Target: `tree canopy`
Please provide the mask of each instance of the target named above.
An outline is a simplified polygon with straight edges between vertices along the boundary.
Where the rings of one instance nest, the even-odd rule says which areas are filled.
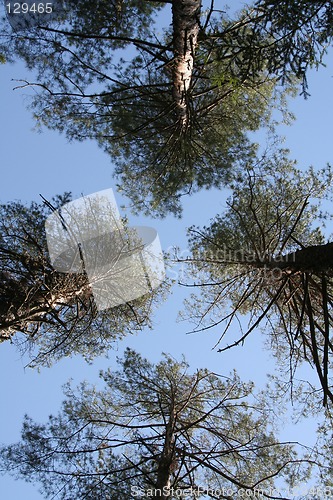
[[[51,416],[46,424],[39,424],[26,417],[23,427],[21,442],[1,449],[1,465],[19,478],[40,483],[46,498],[89,498],[130,499],[145,495],[160,498],[177,498],[178,493],[187,498],[235,498],[241,490],[247,494],[261,494],[263,498],[278,498],[274,492],[275,479],[284,479],[292,486],[305,479],[308,474],[306,457],[297,456],[295,447],[290,443],[280,443],[272,431],[272,421],[274,417],[253,392],[253,384],[241,382],[236,372],[225,378],[202,368],[191,374],[185,358],[178,362],[168,354],[155,365],[132,350],[127,349],[123,359],[119,360],[120,369],[101,372],[102,387],[94,387],[84,382],[77,389],[68,384],[65,389],[66,398],[58,415]]]
[[[4,49],[10,57],[24,59],[29,69],[36,71],[36,82],[21,82],[21,86],[34,85],[37,91],[32,104],[37,122],[65,132],[69,138],[82,140],[91,137],[108,153],[114,163],[120,189],[132,199],[136,209],[164,215],[170,211],[179,215],[181,211],[181,196],[197,190],[225,184],[242,170],[252,146],[246,132],[255,130],[268,123],[273,106],[284,108],[275,77],[267,72],[265,59],[249,68],[241,46],[237,64],[233,59],[233,45],[229,33],[233,22],[212,5],[208,11],[201,9],[199,1],[187,0],[187,2],[173,2],[170,17],[167,4],[155,23],[155,16],[161,7],[161,2],[146,1],[142,3],[133,1],[92,4],[88,2],[68,3],[68,11],[63,20],[16,33],[7,26],[2,37]],[[222,57],[219,42],[221,36],[231,52]],[[253,32],[251,26],[246,26],[243,39]],[[172,28],[162,22],[162,17],[172,21]],[[290,82],[288,89],[294,88]]]
[[[190,230],[190,244],[193,256],[187,259],[190,275],[201,292],[201,300],[188,301],[187,305],[189,316],[197,322],[197,331],[217,324],[222,328],[221,341],[231,325],[239,322],[239,315],[248,315],[249,325],[221,351],[244,342],[247,336],[258,326],[263,326],[270,338],[270,342],[278,359],[287,364],[291,377],[299,362],[306,360],[315,367],[324,393],[324,404],[333,399],[328,371],[332,361],[332,347],[330,337],[332,322],[332,243],[327,243],[321,228],[330,214],[325,214],[320,207],[323,200],[331,195],[331,171],[329,167],[320,172],[310,169],[304,172],[297,169],[284,150],[279,149],[272,154],[266,154],[249,168],[246,178],[234,184],[232,197],[228,201],[226,211],[213,219],[210,225],[201,229],[193,226]]]
[[[198,0],[156,2],[152,0],[141,2],[134,0],[90,3],[84,0],[66,2],[66,9],[53,22],[35,25],[28,29],[15,32],[8,24],[4,24],[1,48],[9,59],[24,59],[29,69],[36,71],[36,82],[21,82],[21,86],[34,85],[40,91],[33,99],[34,112],[38,123],[63,131],[72,139],[93,138],[110,156],[115,165],[115,174],[119,181],[119,188],[131,198],[135,209],[162,215],[171,212],[181,215],[181,196],[200,189],[227,184],[243,170],[250,144],[246,133],[267,125],[272,107],[282,105],[280,84],[290,91],[298,80],[302,82],[303,92],[307,96],[307,69],[321,64],[325,53],[332,40],[332,4],[328,1],[311,2],[294,0],[287,4],[272,0],[260,0],[230,17],[213,4],[202,6]]]
[[[69,356],[79,353],[89,359],[108,351],[113,341],[149,325],[153,305],[162,289],[116,307],[98,311],[96,307],[91,286],[86,272],[68,273],[57,271],[51,264],[46,242],[45,227],[45,220],[50,213],[70,201],[70,193],[55,197],[52,204],[39,203],[33,202],[29,207],[17,202],[0,205],[0,277],[1,289],[0,312],[0,325],[1,341],[14,341],[24,350],[31,350],[32,364],[48,364],[64,356]],[[119,257],[113,254],[110,264]]]

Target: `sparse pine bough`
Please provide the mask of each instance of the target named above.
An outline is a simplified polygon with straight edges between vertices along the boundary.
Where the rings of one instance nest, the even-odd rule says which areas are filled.
[[[204,368],[191,373],[185,360],[178,362],[167,354],[158,364],[152,364],[128,348],[120,361],[121,371],[109,370],[101,373],[103,388],[97,388],[84,383],[76,389],[68,385],[65,390],[66,398],[58,415],[51,416],[46,424],[38,424],[27,417],[22,428],[22,442],[2,448],[0,455],[1,469],[10,472],[17,477],[41,484],[45,498],[83,498],[129,500],[141,497],[170,498],[202,499],[207,498],[236,498],[239,490],[248,496],[260,493],[262,498],[281,498],[274,490],[275,480],[286,480],[290,486],[297,486],[306,479],[308,464],[306,459],[297,454],[303,452],[289,443],[280,443],[272,431],[271,422],[273,416],[260,398],[254,397],[252,383],[242,383],[235,373],[228,377],[221,377]]]
[[[333,347],[331,337],[333,318],[332,312],[333,298],[333,243],[324,235],[322,228],[329,214],[325,215],[321,206],[324,200],[331,197],[332,174],[329,166],[319,172],[312,169],[301,172],[282,149],[272,153],[267,153],[249,168],[247,175],[233,186],[233,195],[228,201],[226,211],[212,220],[211,224],[201,229],[192,227],[189,234],[193,256],[186,260],[190,277],[188,281],[201,291],[201,301],[187,302],[188,316],[198,322],[196,330],[205,329],[218,324],[225,344],[220,351],[243,343],[255,328],[262,326],[269,337],[277,358],[288,367],[292,379],[296,366],[305,359],[316,369],[324,395],[324,404],[333,403],[332,380],[328,371],[332,363]],[[226,335],[231,325],[240,333],[234,337]],[[241,315],[248,315],[248,326],[238,322]],[[239,330],[240,323],[245,330]]]
[[[245,58],[250,65],[263,58],[267,60],[267,69],[269,73],[274,74],[284,83],[294,74],[302,83],[302,91],[306,98],[308,94],[307,73],[310,68],[317,68],[324,62],[327,49],[332,45],[333,29],[333,3],[329,0],[318,0],[310,2],[306,0],[290,0],[286,2],[275,0],[256,0],[254,4],[244,11],[243,20],[244,25],[250,24],[253,30],[254,35],[251,40],[251,50],[246,50],[247,43],[244,47],[246,53]],[[242,23],[239,23],[240,32],[236,37],[238,38],[243,28]],[[238,55],[236,50],[234,53],[237,59]]]

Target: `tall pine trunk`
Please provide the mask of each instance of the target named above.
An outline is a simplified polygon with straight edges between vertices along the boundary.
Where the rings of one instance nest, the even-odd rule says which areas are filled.
[[[173,76],[173,97],[180,125],[182,130],[186,130],[189,123],[189,117],[188,94],[191,86],[194,63],[194,57],[197,44],[199,29],[199,19],[201,7],[201,0],[172,0],[173,28],[174,37],[173,42],[174,53]]]
[[[333,243],[328,243],[324,245],[312,245],[279,257],[273,258],[268,261],[264,259],[259,262],[257,261],[252,264],[256,267],[265,267],[270,269],[274,269],[288,270],[296,272],[328,272],[329,270],[333,270]]]
[[[166,426],[165,438],[164,443],[163,450],[159,460],[158,466],[156,487],[156,491],[155,498],[170,499],[170,494],[167,492],[170,487],[170,483],[171,475],[173,468],[175,460],[175,436],[174,432],[175,424],[175,414],[174,407],[172,402],[172,406],[169,420]]]

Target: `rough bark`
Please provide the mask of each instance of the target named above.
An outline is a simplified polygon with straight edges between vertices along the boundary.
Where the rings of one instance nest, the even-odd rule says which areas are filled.
[[[173,97],[177,113],[181,127],[184,131],[189,123],[189,115],[188,96],[191,85],[194,63],[194,57],[199,31],[199,19],[201,7],[201,0],[173,0],[172,7],[174,37],[173,42],[174,53],[173,72]]]
[[[288,254],[284,257],[286,263],[290,265],[293,270],[306,271],[321,271],[325,272],[333,269],[333,243],[328,243],[324,245],[317,245],[306,247],[295,252]]]
[[[309,246],[283,256],[279,259],[273,259],[270,263],[269,267],[289,270],[298,272],[327,272],[333,269],[333,243],[328,243],[324,245],[317,245]]]
[[[288,254],[275,257],[276,258],[261,258],[261,259],[246,257],[241,261],[256,268],[279,269],[287,271],[287,270],[295,272],[326,272],[333,271],[333,242],[322,245],[317,245],[309,246]]]

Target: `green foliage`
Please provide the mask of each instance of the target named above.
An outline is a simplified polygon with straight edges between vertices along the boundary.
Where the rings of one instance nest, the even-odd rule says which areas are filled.
[[[272,0],[261,0],[231,19],[215,10],[213,6],[201,15],[199,36],[193,53],[194,65],[188,90],[183,94],[186,105],[186,128],[178,117],[173,77],[175,55],[173,42],[180,34],[169,27],[160,28],[162,17],[155,24],[155,16],[166,3],[115,0],[111,2],[101,1],[95,3],[83,0],[67,2],[68,13],[57,23],[16,34],[4,25],[2,49],[8,58],[22,58],[29,68],[37,72],[37,86],[41,92],[33,99],[33,108],[38,124],[65,132],[70,139],[95,139],[115,163],[115,174],[119,180],[119,189],[131,198],[135,209],[163,216],[170,212],[181,215],[181,197],[201,189],[228,184],[244,167],[251,146],[246,134],[269,123],[269,112],[274,106],[283,107],[277,83],[283,83],[288,92],[301,80],[306,94],[306,75],[309,67],[320,64],[324,53],[332,38],[332,2],[291,1],[287,4]]]
[[[103,136],[99,143],[115,158],[116,172],[120,179],[119,189],[132,199],[139,209],[164,215],[169,211],[181,215],[181,198],[200,189],[223,185],[229,182],[243,166],[252,152],[253,148],[244,131],[255,130],[269,121],[268,103],[272,100],[273,82],[258,82],[233,88],[229,81],[218,87],[212,85],[210,89],[205,80],[198,81],[191,97],[190,120],[188,128],[184,132],[178,122],[172,98],[172,90],[165,80],[165,90],[157,85],[162,79],[156,75],[155,79],[157,88],[148,88],[143,95],[142,90],[123,92],[123,99],[110,106],[110,115],[113,111],[113,129],[117,140]],[[209,78],[209,72],[205,71],[205,76]],[[135,82],[133,71],[131,81]]]
[[[258,0],[244,9],[235,21],[231,20],[227,27],[216,24],[213,42],[220,60],[227,58],[230,66],[238,73],[245,75],[252,74],[264,68],[270,75],[274,76],[283,84],[294,81],[295,77],[302,82],[303,94],[307,97],[307,73],[309,69],[321,65],[327,49],[332,43],[332,22],[333,10],[331,1],[323,1],[309,2],[305,0],[294,0],[286,2],[281,2],[277,0]]]
[[[329,167],[317,172],[311,168],[302,173],[288,158],[286,151],[278,150],[252,163],[239,181],[233,184],[233,193],[227,204],[227,211],[215,217],[207,228],[190,228],[190,245],[193,255],[188,264],[189,277],[200,290],[200,300],[195,296],[187,302],[187,316],[197,323],[196,330],[216,325],[222,326],[220,342],[231,325],[240,320],[239,315],[248,315],[249,323],[234,341],[222,350],[240,344],[257,326],[262,325],[269,336],[273,352],[292,377],[296,367],[301,361],[307,360],[315,367],[325,395],[328,390],[328,368],[331,364],[329,334],[331,323],[330,311],[333,291],[331,279],[333,266],[331,243],[326,245],[321,228],[329,216],[321,211],[321,203],[331,195],[332,174]]]
[[[152,491],[157,487],[161,468],[166,467],[168,471],[168,484],[171,492],[180,489],[190,491],[184,498],[206,498],[205,491],[197,492],[197,487],[214,489],[231,488],[236,492],[241,487],[268,489],[273,486],[275,476],[293,481],[295,473],[301,481],[306,473],[306,466],[289,443],[280,444],[271,429],[271,416],[264,403],[253,399],[253,385],[242,383],[235,373],[229,377],[221,377],[203,368],[191,374],[186,360],[178,362],[168,355],[155,365],[128,348],[123,359],[118,361],[122,370],[101,372],[102,388],[92,387],[85,383],[74,389],[68,384],[65,389],[66,399],[59,414],[50,417],[47,424],[39,425],[26,416],[23,428],[21,442],[1,449],[2,468],[27,481],[39,482],[47,499],[56,495],[60,498],[111,498],[131,499],[137,497],[137,492]],[[177,498],[172,493],[169,498]]]
[[[231,62],[228,55],[221,56],[221,47],[217,44],[216,27],[221,26],[228,47],[234,43],[229,37],[229,22],[219,13],[214,11],[200,34],[194,57],[194,65],[189,88],[183,96],[186,103],[186,127],[179,117],[179,111],[175,98],[173,77],[174,65],[173,39],[179,35],[166,26],[163,35],[158,36],[153,16],[162,5],[155,2],[112,2],[99,2],[97,10],[90,16],[91,2],[79,1],[73,8],[73,12],[63,26],[36,28],[28,35],[8,33],[4,45],[13,56],[24,59],[30,69],[37,70],[36,88],[40,91],[33,100],[32,106],[38,124],[65,132],[70,139],[83,140],[87,138],[94,139],[108,153],[115,164],[115,174],[119,180],[119,189],[132,199],[135,209],[162,216],[168,213],[181,214],[181,198],[198,190],[228,184],[242,169],[253,147],[246,134],[269,124],[272,107],[284,107],[274,79],[268,73],[264,63],[248,72],[246,56],[241,67]]]

